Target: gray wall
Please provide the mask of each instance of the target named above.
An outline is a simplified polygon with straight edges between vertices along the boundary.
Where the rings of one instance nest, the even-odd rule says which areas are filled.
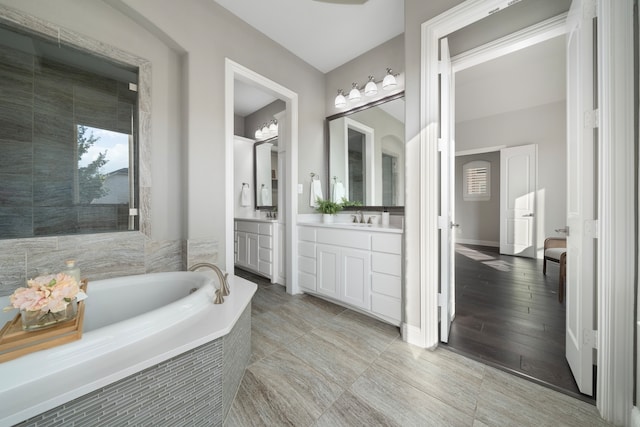
[[[455,222],[459,224],[455,236],[456,242],[498,246],[500,238],[500,152],[489,152],[473,155],[457,156],[455,160]],[[465,201],[463,197],[463,174],[462,169],[464,164],[477,160],[483,160],[491,163],[491,172],[490,186],[491,198],[487,201]]]
[[[460,151],[495,146],[516,146],[530,144],[538,144],[538,185],[536,226],[537,230],[537,247],[542,248],[545,237],[558,235],[554,230],[558,228],[563,228],[566,222],[566,102],[555,103],[464,122],[456,124],[456,150]]]
[[[254,139],[256,129],[263,124],[273,120],[275,115],[286,110],[286,105],[284,101],[280,100],[277,100],[272,103],[248,115],[244,119],[245,128],[243,136],[250,139]]]
[[[186,2],[163,2],[162,8],[153,0],[110,0],[106,2],[78,2],[71,0],[44,3],[36,0],[0,0],[2,4],[19,9],[44,20],[73,30],[106,44],[132,53],[150,61],[152,70],[151,103],[151,175],[153,184],[151,197],[152,237],[157,240],[188,241],[187,248],[195,248],[210,261],[224,264],[225,211],[219,207],[225,191],[225,163],[224,90],[225,58],[230,58],[299,94],[299,137],[304,146],[299,161],[300,176],[308,175],[308,171],[320,169],[324,164],[323,122],[324,106],[321,100],[324,94],[324,75],[216,4],[206,0],[194,0]],[[305,203],[303,194],[299,206],[300,212],[312,211]]]

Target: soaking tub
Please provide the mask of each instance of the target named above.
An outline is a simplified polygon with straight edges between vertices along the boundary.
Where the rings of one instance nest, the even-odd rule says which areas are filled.
[[[200,371],[209,373],[210,377],[197,390],[209,389],[207,399],[219,399],[220,413],[204,415],[211,425],[219,424],[228,410],[230,398],[235,392],[250,353],[250,301],[258,286],[237,276],[229,276],[231,293],[222,305],[213,305],[213,297],[218,279],[212,271],[158,273],[94,281],[88,284],[83,337],[77,341],[26,355],[0,364],[0,426],[11,425],[30,419],[27,425],[37,422],[75,421],[81,425],[134,418],[156,423],[171,420],[180,411],[174,410],[162,413],[167,404],[162,402],[162,397],[175,400],[175,395],[186,394],[182,401],[194,400],[189,385],[199,380],[188,377]],[[235,360],[230,368],[235,374],[233,379],[216,369],[228,369],[223,365],[225,360]],[[199,417],[200,405],[186,416]],[[179,376],[165,374],[187,367]],[[1,307],[8,305],[8,296],[0,299]],[[233,390],[223,390],[222,382],[230,386]],[[138,406],[130,404],[140,399]]]

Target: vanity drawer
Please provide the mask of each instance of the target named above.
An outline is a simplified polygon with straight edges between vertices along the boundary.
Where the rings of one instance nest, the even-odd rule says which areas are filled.
[[[273,237],[260,235],[259,238],[259,247],[262,248],[271,249],[273,244],[273,239],[271,238]]]
[[[255,233],[257,234],[259,230],[259,223],[255,222],[243,221],[237,221],[236,224],[236,231]]]
[[[305,289],[316,291],[316,278],[315,274],[309,274],[302,271],[299,271],[298,275],[299,279],[299,286]]]
[[[312,242],[316,242],[316,229],[309,227],[298,227],[298,236],[299,240],[304,241]]]
[[[316,245],[317,244],[308,242],[307,242],[302,241],[298,242],[298,254],[301,256],[312,258],[316,259]]]
[[[376,313],[394,320],[397,322],[401,322],[401,304],[399,299],[394,298],[383,295],[375,294],[371,294],[371,308],[372,312]]]
[[[400,299],[402,291],[401,278],[398,276],[381,273],[374,272],[372,275],[372,292],[385,295],[391,297]]]
[[[382,233],[372,233],[372,250],[375,251],[396,254],[400,255],[402,252],[402,236],[398,234]]]
[[[259,272],[268,276],[271,277],[272,273],[272,263],[268,262],[259,261],[258,266],[258,268]]]
[[[320,243],[339,246],[368,250],[370,249],[371,236],[370,233],[358,231],[354,231],[338,229],[320,229],[317,233],[317,242]]]
[[[259,223],[259,234],[264,235],[272,236],[273,234],[273,228],[272,224]]]
[[[260,248],[259,251],[259,257],[258,255],[259,261],[261,261],[271,263],[272,261],[272,252],[270,249]]]
[[[382,273],[398,276],[401,276],[402,271],[401,256],[399,255],[386,253],[372,252],[372,271]]]
[[[302,257],[298,257],[298,269],[300,272],[304,272],[315,276],[316,274],[316,260],[311,258]]]

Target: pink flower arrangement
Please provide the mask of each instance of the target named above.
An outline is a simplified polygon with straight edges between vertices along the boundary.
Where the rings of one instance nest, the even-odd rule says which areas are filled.
[[[11,306],[5,308],[5,310],[15,308],[30,311],[40,311],[44,313],[56,313],[65,310],[67,306],[76,296],[80,290],[79,285],[73,277],[64,273],[58,273],[49,275],[41,276],[28,280],[27,284],[27,288],[20,287],[14,291],[10,298]]]

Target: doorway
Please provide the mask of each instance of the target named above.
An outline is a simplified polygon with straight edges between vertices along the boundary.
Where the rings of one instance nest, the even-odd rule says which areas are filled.
[[[234,212],[237,194],[234,182],[234,168],[229,166],[234,164],[234,133],[235,81],[241,81],[248,85],[256,87],[275,98],[282,100],[285,104],[284,114],[277,115],[279,121],[278,132],[280,141],[284,150],[282,169],[280,173],[284,181],[284,186],[278,187],[279,199],[281,194],[284,203],[278,210],[278,214],[284,221],[284,232],[280,237],[284,242],[285,250],[281,260],[285,260],[286,292],[292,294],[298,293],[297,274],[297,250],[297,230],[296,226],[298,198],[297,188],[298,164],[298,95],[294,92],[271,80],[227,58],[225,62],[225,163],[227,167],[225,176],[227,184],[225,188],[225,211],[226,271],[234,271]]]

